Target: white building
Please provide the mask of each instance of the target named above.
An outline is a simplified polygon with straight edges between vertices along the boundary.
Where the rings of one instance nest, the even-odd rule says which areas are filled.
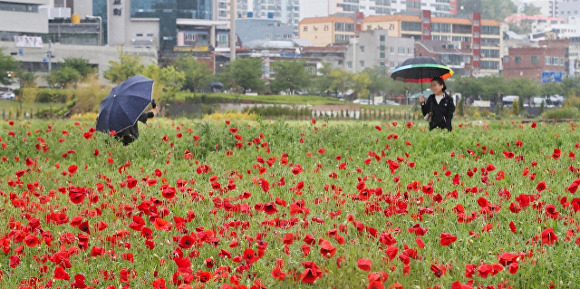
[[[14,36],[20,36],[25,34],[33,35],[48,34],[48,15],[39,12],[39,5],[47,5],[49,0],[11,0],[9,1],[0,1],[0,41],[14,41]]]
[[[295,35],[297,35],[298,29],[298,23],[301,18],[301,13],[300,0],[236,0],[236,18],[247,18],[270,19],[278,20],[285,24],[289,24],[293,26]],[[214,2],[214,15],[213,19],[220,21],[228,21],[230,18],[230,0],[218,0]]]
[[[338,13],[346,13],[363,12],[366,16],[379,15],[390,15],[407,11],[413,11],[418,12],[422,10],[431,10],[434,16],[441,16],[457,14],[458,6],[458,0],[301,0],[301,14],[302,18],[319,17],[323,17]]]

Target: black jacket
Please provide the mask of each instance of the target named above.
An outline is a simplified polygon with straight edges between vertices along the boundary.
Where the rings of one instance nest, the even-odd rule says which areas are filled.
[[[453,99],[446,92],[444,98],[437,104],[434,93],[429,96],[425,103],[421,103],[421,109],[424,116],[428,114],[431,110],[433,113],[432,119],[429,125],[429,129],[432,130],[435,128],[439,128],[446,129],[450,131],[452,130],[452,126],[451,122],[454,115],[455,107]]]
[[[117,133],[115,136],[118,139],[126,146],[128,145],[139,138],[138,123],[140,121],[144,123],[146,123],[149,118],[153,118],[155,113],[151,112],[143,112],[139,117],[137,122],[132,126]]]

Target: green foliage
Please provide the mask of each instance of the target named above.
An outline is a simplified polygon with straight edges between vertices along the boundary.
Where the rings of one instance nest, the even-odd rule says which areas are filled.
[[[519,116],[520,112],[520,107],[518,99],[517,101],[516,99],[513,103],[512,107],[513,111],[513,113],[515,116]]]
[[[332,67],[331,63],[327,62],[322,62],[322,66],[317,72],[317,76],[315,79],[313,87],[317,94],[322,95],[326,94],[331,88],[332,84],[332,79],[330,76],[331,70],[332,72]]]
[[[354,75],[353,79],[354,83],[354,89],[359,99],[368,99],[369,95],[369,91],[368,88],[371,83],[371,81],[369,75],[365,73],[359,73]]]
[[[71,67],[65,67],[58,70],[52,72],[47,78],[48,83],[52,86],[64,89],[68,88],[75,87],[82,78],[81,74],[75,69]]]
[[[569,107],[576,108],[580,109],[580,97],[579,97],[575,95],[571,95],[565,100],[564,105],[565,107]]]
[[[87,78],[89,74],[91,74],[95,72],[95,70],[91,65],[87,59],[79,58],[65,58],[61,68],[65,68],[69,67],[75,70],[80,74],[82,79],[86,79]]]
[[[223,84],[228,88],[240,91],[245,94],[249,89],[256,92],[262,90],[264,86],[264,82],[261,78],[263,73],[262,68],[262,58],[238,58],[233,62],[228,63],[224,68],[224,72],[219,75],[219,77]]]
[[[525,3],[523,6],[522,13],[528,16],[534,16],[541,15],[541,9],[533,4],[529,3]]]
[[[186,81],[186,72],[182,71],[177,71],[174,66],[169,66],[161,69],[160,81],[160,85],[163,86],[164,98],[163,96],[162,100],[172,99],[175,99],[176,95],[181,89]]]
[[[278,118],[282,117],[295,118],[304,118],[312,116],[312,111],[305,107],[301,108],[294,106],[279,106],[275,105],[273,106],[252,106],[254,107],[244,109],[242,113],[251,114],[255,114],[260,116],[264,118]]]
[[[563,108],[551,109],[544,112],[541,116],[542,118],[547,119],[579,119],[580,117],[580,111],[578,108],[574,107],[567,107]]]
[[[20,71],[20,74],[19,72],[18,77],[20,82],[20,86],[23,88],[28,88],[35,87],[37,86],[36,82],[36,78],[37,76],[32,72],[24,71]]]
[[[310,86],[311,74],[309,70],[307,70],[305,61],[300,60],[298,61],[275,61],[271,66],[274,72],[274,79],[270,83],[271,87],[274,92],[279,92],[289,90],[293,96],[297,90],[308,88]]]
[[[190,91],[194,93],[199,92],[203,89],[207,87],[210,83],[213,76],[211,71],[208,69],[206,64],[198,61],[192,56],[186,56],[188,57],[183,57],[177,60],[175,64],[175,70],[180,73],[184,73],[183,74],[185,78],[183,82],[183,88]],[[175,77],[182,78],[170,71],[166,72],[174,75],[170,79]]]
[[[463,7],[463,10],[459,11],[459,12],[464,14],[464,16],[470,16],[474,12],[482,12],[482,19],[491,19],[503,22],[506,17],[511,15],[517,12],[517,7],[512,1],[498,0],[461,0],[458,5]]]
[[[458,112],[461,117],[465,116],[464,115],[464,100],[462,99],[460,100],[459,100],[458,104],[459,108]]]
[[[11,56],[9,55],[5,55],[3,50],[4,49],[0,48],[0,84],[9,85],[11,82],[11,77],[7,76],[9,72],[15,72],[19,69],[19,65],[17,61]]]
[[[330,90],[340,92],[344,94],[347,90],[351,89],[354,85],[354,78],[352,73],[339,69],[334,69],[330,71],[329,76],[331,80]]]
[[[374,67],[372,68],[367,68],[362,72],[367,75],[368,75],[370,83],[367,87],[368,91],[374,95],[378,95],[387,90],[387,83],[389,79],[388,75],[385,73],[385,69],[378,67]]]
[[[118,84],[133,76],[138,75],[142,73],[145,67],[137,56],[133,56],[122,53],[120,55],[120,61],[110,61],[110,67],[105,71],[104,76],[107,79],[116,84]]]

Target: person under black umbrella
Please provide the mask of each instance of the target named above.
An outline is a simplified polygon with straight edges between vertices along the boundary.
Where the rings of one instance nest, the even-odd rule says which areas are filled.
[[[115,138],[121,141],[125,147],[127,146],[139,138],[138,121],[142,122],[142,123],[146,124],[148,119],[152,118],[158,115],[159,111],[154,100],[152,100],[151,104],[153,109],[147,112],[143,112],[139,117],[137,122],[133,125],[115,134]]]
[[[440,77],[432,78],[431,85],[431,89],[433,92],[426,101],[424,96],[421,96],[420,100],[422,113],[425,119],[429,121],[429,129],[432,130],[436,128],[447,129],[448,131],[452,131],[452,125],[451,123],[454,115],[455,107],[453,98],[445,92],[446,88],[444,80]]]

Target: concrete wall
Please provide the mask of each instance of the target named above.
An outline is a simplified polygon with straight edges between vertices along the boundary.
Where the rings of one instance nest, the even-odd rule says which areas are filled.
[[[64,58],[83,58],[89,60],[90,63],[98,66],[99,75],[101,80],[106,81],[103,77],[104,72],[110,67],[110,61],[119,61],[119,57],[121,49],[117,47],[97,46],[92,47],[87,52],[87,46],[79,45],[70,45],[52,44],[52,53],[54,56],[52,63],[64,62]],[[140,57],[141,61],[146,65],[153,63],[157,63],[157,53],[155,49],[124,47],[122,51],[127,54]],[[23,48],[23,56],[15,56],[16,60],[23,62],[43,62],[48,50],[48,44],[43,48]],[[18,52],[18,48],[15,47],[14,42],[0,42],[0,47],[4,48],[5,53]]]
[[[108,44],[112,46],[121,46],[119,45],[129,46],[133,45],[133,40],[152,40],[156,49],[159,43],[159,19],[132,19],[130,16],[130,1],[125,0],[120,3],[123,5],[108,5]],[[122,9],[122,15],[114,15],[113,10],[117,8]],[[153,34],[153,37],[148,37],[147,34]],[[141,34],[144,36],[138,37],[136,34]]]
[[[43,34],[48,33],[48,15],[39,13],[12,12],[10,11],[0,11],[0,31],[15,32],[32,33],[36,33]],[[15,1],[20,2],[28,3],[29,2],[23,1]],[[38,2],[43,2],[41,1],[35,1]]]
[[[74,6],[72,14],[77,14],[81,16],[81,18],[83,18],[88,15],[91,16],[93,15],[93,1],[91,0],[74,0],[73,4]]]
[[[383,62],[388,72],[392,70],[406,59],[414,57],[413,50],[414,52],[415,41],[410,38],[389,37],[387,30],[373,30],[371,31],[364,31],[359,34],[358,42],[356,46],[356,68],[353,62],[354,57],[353,52],[354,48],[352,43],[346,53],[346,65],[348,71],[355,72],[361,72],[366,68],[378,66]],[[385,58],[380,58],[380,37],[381,35],[385,36]],[[404,48],[405,53],[401,54],[397,53],[399,48]],[[347,67],[350,61],[352,64],[352,68]],[[392,53],[390,47],[394,47],[394,51]],[[361,61],[364,61],[364,68],[361,64]],[[360,48],[364,46],[364,51]],[[410,48],[410,53],[408,53]]]

